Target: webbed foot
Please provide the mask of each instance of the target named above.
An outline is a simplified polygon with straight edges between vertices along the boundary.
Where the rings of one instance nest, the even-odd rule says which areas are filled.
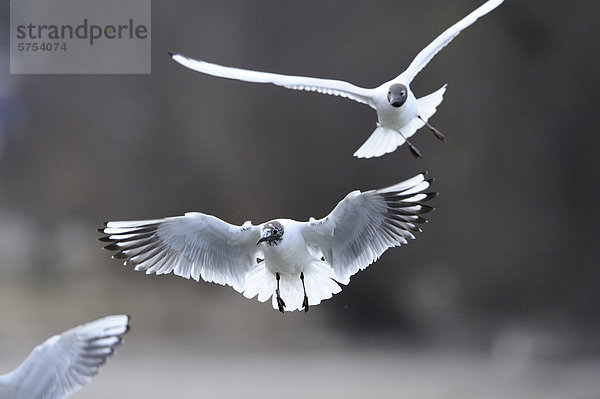
[[[429,129],[440,141],[445,142],[446,139],[444,135],[436,128],[432,126],[432,125],[425,121],[419,116],[419,117],[425,124]]]
[[[422,158],[423,156],[416,146],[415,146],[407,140],[406,139],[406,143],[412,155],[416,158]]]
[[[281,313],[284,313],[284,310],[286,305],[284,301],[281,297],[279,291],[279,289],[277,289],[276,292],[276,297],[278,308]]]

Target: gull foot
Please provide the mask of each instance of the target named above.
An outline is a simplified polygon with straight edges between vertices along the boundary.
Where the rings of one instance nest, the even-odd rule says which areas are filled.
[[[305,313],[308,312],[309,308],[308,300],[304,278],[304,274],[302,271],[300,274],[300,277],[302,284],[304,296],[304,299],[302,305],[305,311]]]
[[[283,313],[284,311],[285,306],[286,306],[284,301],[283,300],[280,295],[280,287],[279,289],[280,281],[280,275],[281,274],[277,273],[276,274],[277,287],[275,292],[276,294],[276,298],[278,306],[279,311]]]
[[[276,297],[278,308],[280,312],[284,313],[284,308],[285,310],[286,305],[284,301],[281,297],[280,294],[279,289],[277,289],[276,292]]]
[[[422,158],[423,156],[419,150],[411,143],[407,140],[406,141],[406,142],[411,153],[415,158]]]
[[[445,142],[446,138],[445,137],[438,129],[434,127],[430,124],[424,120],[419,115],[419,117],[425,124],[430,130],[440,141]]]
[[[427,123],[428,128],[429,128],[440,141],[445,142],[446,138],[445,137],[439,130]]]

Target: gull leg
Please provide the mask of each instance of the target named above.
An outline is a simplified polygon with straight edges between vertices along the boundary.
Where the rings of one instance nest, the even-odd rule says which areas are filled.
[[[283,300],[280,295],[280,275],[277,271],[276,276],[277,285],[276,292],[276,298],[279,310],[279,311],[283,313],[284,311],[285,306],[286,306],[284,301]]]
[[[445,142],[446,139],[444,135],[437,129],[424,120],[419,115],[419,117],[431,131],[440,141]]]
[[[306,314],[306,311],[307,313],[309,309],[308,298],[306,293],[306,289],[304,279],[304,275],[302,271],[300,274],[300,278],[302,283],[304,294],[303,306]]]
[[[412,155],[416,158],[422,158],[423,156],[416,146],[413,145],[402,133],[403,132],[398,131],[398,132],[402,137],[405,141]]]

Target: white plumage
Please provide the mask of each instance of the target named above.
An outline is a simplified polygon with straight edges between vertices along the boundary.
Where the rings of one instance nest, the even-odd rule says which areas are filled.
[[[0,375],[0,399],[58,399],[65,398],[80,389],[84,385],[90,382],[99,369],[114,352],[114,347],[121,343],[121,335],[127,332],[129,317],[125,315],[112,315],[79,326],[52,337],[36,347],[21,365],[13,371],[4,375]]]
[[[423,173],[385,189],[362,192],[356,190],[347,195],[328,216],[319,220],[312,218],[306,223],[288,219],[277,219],[258,225],[247,222],[240,226],[232,225],[213,216],[195,212],[176,217],[143,221],[128,221],[108,222],[101,231],[107,235],[99,240],[110,243],[104,248],[116,252],[112,258],[124,259],[124,264],[149,274],[173,273],[182,277],[229,285],[249,299],[257,296],[262,303],[273,297],[273,308],[290,311],[304,309],[311,305],[315,305],[341,291],[339,284],[348,284],[351,276],[379,258],[386,249],[403,244],[414,237],[413,233],[420,231],[418,224],[425,222],[421,215],[434,209],[422,203],[434,197],[435,193],[422,193],[431,185]]]
[[[438,105],[442,102],[446,85],[427,96],[417,99],[410,89],[410,84],[415,77],[441,49],[449,43],[464,29],[500,5],[505,0],[489,0],[471,13],[445,31],[426,47],[416,56],[407,69],[395,78],[371,89],[359,87],[345,81],[268,73],[224,66],[190,58],[180,54],[170,54],[175,61],[193,70],[214,76],[256,83],[269,83],[290,89],[311,91],[348,98],[368,105],[377,111],[378,119],[377,128],[368,139],[353,155],[360,158],[376,157],[393,151],[406,142],[414,156],[421,156],[420,152],[407,140],[426,124],[439,139],[444,140],[444,136],[428,123],[429,118],[435,113]]]

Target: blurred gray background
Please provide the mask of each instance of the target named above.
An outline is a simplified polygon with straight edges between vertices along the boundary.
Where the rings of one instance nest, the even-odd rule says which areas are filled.
[[[240,396],[270,398],[362,398],[407,397],[432,398],[597,398],[600,394],[600,276],[597,226],[599,219],[600,137],[595,123],[598,114],[600,42],[599,3],[590,1],[510,0],[463,32],[420,73],[411,87],[418,97],[449,83],[445,99],[430,122],[449,138],[443,145],[424,128],[412,139],[426,157],[415,161],[405,146],[382,158],[359,160],[351,156],[374,129],[377,115],[370,108],[345,99],[209,77],[183,68],[168,57],[168,50],[227,65],[290,74],[343,79],[370,88],[398,75],[425,45],[484,1],[469,0],[280,2],[275,0],[154,2],[152,6],[152,75],[8,75],[8,28],[0,30],[0,262],[0,373],[16,367],[33,347],[51,335],[108,313],[132,314],[132,329],[125,345],[78,398],[236,398]],[[326,215],[349,191],[387,186],[424,170],[428,170],[440,195],[423,233],[407,246],[387,251],[377,263],[354,276],[340,294],[305,313],[279,314],[269,305],[246,299],[230,288],[168,276],[144,276],[108,258],[95,231],[103,221],[180,215],[187,211],[202,211],[236,224],[286,217],[302,220]],[[9,2],[0,5],[0,25],[8,27]]]

